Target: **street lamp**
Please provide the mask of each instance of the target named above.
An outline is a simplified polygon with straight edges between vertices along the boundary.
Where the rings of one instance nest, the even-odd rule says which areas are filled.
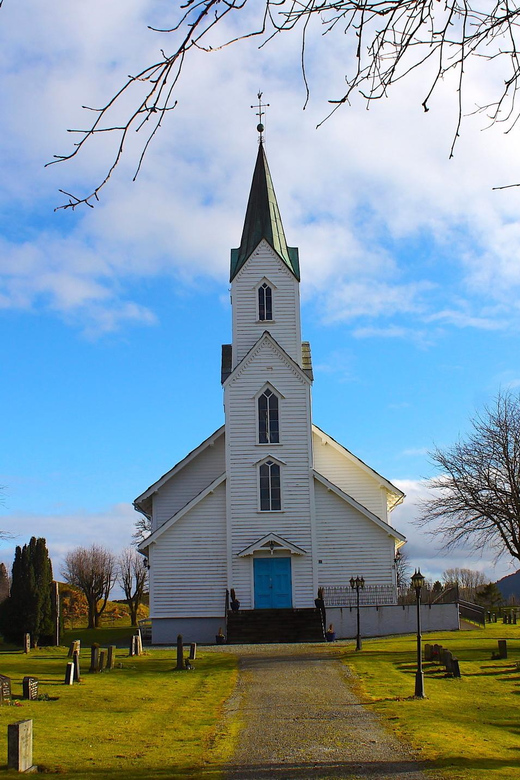
[[[424,691],[424,679],[422,667],[421,636],[420,608],[421,600],[421,590],[424,584],[425,579],[418,568],[411,578],[412,587],[415,589],[416,596],[417,614],[417,668],[415,680],[415,697],[420,698],[425,698]]]
[[[350,582],[351,588],[356,590],[356,599],[357,621],[356,647],[356,651],[360,651],[362,648],[361,636],[360,631],[360,611],[359,594],[360,588],[363,589],[365,584],[364,578],[358,576],[355,578],[351,576]]]

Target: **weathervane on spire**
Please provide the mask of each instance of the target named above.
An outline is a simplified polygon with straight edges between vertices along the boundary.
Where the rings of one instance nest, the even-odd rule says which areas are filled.
[[[262,142],[263,138],[264,125],[262,122],[262,118],[265,112],[262,110],[270,106],[267,104],[262,104],[262,92],[258,92],[258,106],[252,105],[251,108],[258,108],[257,116],[259,117],[259,122],[257,126],[257,130],[259,133],[259,141]]]

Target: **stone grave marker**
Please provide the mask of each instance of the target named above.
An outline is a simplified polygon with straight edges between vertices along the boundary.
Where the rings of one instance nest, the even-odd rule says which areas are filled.
[[[68,657],[72,658],[75,650],[80,651],[80,640],[73,640],[69,648]]]
[[[432,645],[430,644],[425,644],[424,647],[424,660],[427,661],[431,661],[432,659]]]
[[[461,675],[459,662],[457,658],[453,656],[452,661],[452,674],[454,678],[461,678]]]
[[[137,651],[137,655],[141,655],[143,651],[141,630],[137,629],[135,633],[136,639]]]
[[[11,679],[4,675],[0,675],[0,704],[11,700]]]
[[[498,640],[498,646],[499,658],[502,659],[507,659],[508,655],[507,654],[507,641],[505,640]]]
[[[32,730],[33,720],[24,720],[8,725],[8,768],[13,769],[18,772],[25,772],[30,771],[33,767],[32,758],[33,736]]]
[[[107,668],[110,669],[114,669],[115,665],[115,660],[116,646],[113,645],[108,647],[107,664]]]
[[[180,633],[177,638],[177,665],[175,669],[180,670],[184,669],[183,646],[183,638]]]
[[[39,682],[37,678],[29,676],[25,676],[22,681],[23,691],[23,698],[29,700],[38,700],[38,692]]]
[[[190,651],[189,658],[190,660],[194,660],[196,659],[196,655],[197,647],[196,643],[191,643],[190,646]]]
[[[445,666],[447,674],[452,674],[453,672],[453,656],[451,652],[451,651],[446,650],[444,653],[444,657],[443,662]]]
[[[73,658],[74,676],[73,674],[74,682],[81,682],[80,671],[80,662],[79,651],[75,650],[73,653]]]
[[[89,672],[99,672],[99,653],[100,649],[99,644],[95,643],[91,646],[91,662]]]
[[[73,685],[74,679],[74,666],[73,662],[67,662],[65,674],[65,678],[64,683],[66,685]]]
[[[24,649],[24,653],[27,654],[30,652],[31,644],[30,633],[24,633],[23,645]]]
[[[106,667],[106,652],[105,650],[101,650],[99,654],[99,671],[103,671]]]

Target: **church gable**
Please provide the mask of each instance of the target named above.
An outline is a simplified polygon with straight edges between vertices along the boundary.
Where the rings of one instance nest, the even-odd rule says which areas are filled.
[[[404,495],[398,488],[361,461],[315,425],[313,425],[313,448],[314,466],[317,472],[321,474],[342,490],[384,521],[388,523],[388,515],[392,508],[402,501]]]
[[[151,544],[149,551],[152,577],[150,613],[152,618],[190,616],[201,616],[206,617],[222,615],[224,610],[226,586],[226,529],[225,486],[222,482],[162,532],[157,544]]]
[[[348,583],[351,576],[363,575],[368,584],[394,585],[394,575],[395,540],[390,527],[386,530],[325,486],[319,480],[315,480],[316,530],[319,585],[324,586]]]
[[[301,365],[301,343],[299,309],[299,284],[286,265],[266,241],[262,240],[235,278],[232,287],[234,349],[233,366],[238,364],[256,342],[264,330],[268,329],[292,359]]]
[[[221,428],[189,454],[135,500],[134,505],[152,519],[152,532],[157,529],[196,496],[225,471],[225,441],[224,426]]]

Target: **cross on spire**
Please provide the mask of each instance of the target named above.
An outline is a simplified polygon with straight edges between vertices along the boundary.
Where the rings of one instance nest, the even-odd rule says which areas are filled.
[[[262,118],[265,113],[264,109],[270,106],[267,104],[262,104],[262,97],[263,93],[259,91],[257,96],[258,98],[258,105],[252,105],[251,108],[258,108],[257,114],[256,114],[259,118],[259,122],[257,126],[257,130],[260,135],[259,137],[260,143],[263,139],[264,124],[262,122]]]

